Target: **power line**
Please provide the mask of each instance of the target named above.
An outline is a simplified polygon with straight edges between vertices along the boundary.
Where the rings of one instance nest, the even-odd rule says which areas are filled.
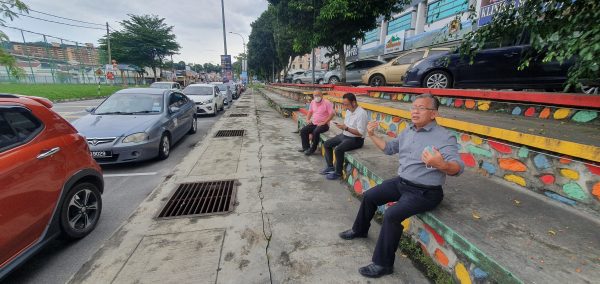
[[[76,27],[83,28],[99,30],[105,30],[102,28],[91,27],[85,26],[77,25],[61,22],[45,19],[32,16],[24,14],[18,13],[17,13],[18,15],[35,19],[48,22],[59,24]]]
[[[48,13],[43,12],[31,9],[28,10],[31,11],[49,16],[55,17],[58,18],[72,21],[77,22],[93,25],[104,26],[104,24],[100,24],[91,22],[82,21],[69,18],[59,16]]]

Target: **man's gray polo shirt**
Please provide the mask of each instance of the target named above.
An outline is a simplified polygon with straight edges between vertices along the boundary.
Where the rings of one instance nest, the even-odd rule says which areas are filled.
[[[458,153],[458,144],[455,136],[450,132],[433,121],[417,131],[413,123],[399,134],[397,138],[391,141],[386,143],[384,151],[387,155],[391,155],[399,153],[399,162],[398,175],[403,178],[411,182],[418,184],[434,186],[440,186],[445,183],[446,175],[445,173],[434,168],[427,168],[425,164],[421,159],[422,152],[428,146],[433,146],[440,152],[445,161],[456,161],[460,166],[460,171],[455,175],[460,175],[464,170],[464,164]]]

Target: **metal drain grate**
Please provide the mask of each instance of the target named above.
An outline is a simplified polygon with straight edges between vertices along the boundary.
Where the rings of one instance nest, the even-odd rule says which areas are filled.
[[[201,216],[219,214],[224,214],[232,211],[235,203],[237,188],[237,184],[236,180],[220,180],[218,181],[187,183],[180,184],[170,199],[161,211],[157,218],[165,218],[187,216]]]
[[[236,108],[249,108],[249,106],[236,106]]]
[[[234,137],[243,136],[245,131],[243,130],[220,130],[216,133],[215,137]]]
[[[246,117],[249,115],[247,114],[236,113],[229,115],[229,117]]]

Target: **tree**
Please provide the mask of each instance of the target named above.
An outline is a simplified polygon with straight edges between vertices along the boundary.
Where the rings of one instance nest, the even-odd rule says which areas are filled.
[[[18,0],[6,0],[1,2],[0,3],[0,26],[5,26],[6,21],[5,18],[9,19],[11,21],[18,17],[17,12],[23,12],[28,13],[28,7],[22,1]],[[17,78],[23,77],[24,72],[17,64],[16,59],[0,46],[0,65],[3,65],[7,67],[11,75]],[[4,32],[0,31],[0,41],[8,41],[9,39],[7,35]]]
[[[288,0],[269,0],[270,3],[278,7],[277,11],[285,14],[278,17],[287,19],[288,30],[294,31],[293,47],[295,51],[309,50],[314,47],[321,46],[328,48],[332,53],[337,53],[340,61],[342,81],[346,81],[346,67],[345,46],[354,45],[358,39],[364,37],[365,33],[378,27],[378,17],[390,18],[392,13],[400,12],[402,6],[409,4],[411,0]]]
[[[279,68],[280,63],[277,57],[276,46],[274,37],[274,33],[275,11],[273,7],[269,5],[268,9],[261,14],[258,19],[251,24],[252,30],[249,37],[248,45],[248,55],[249,53],[248,64],[250,69],[254,70],[257,75],[264,79],[269,80],[270,76],[274,71],[276,64]]]
[[[176,37],[173,33],[173,26],[169,26],[165,23],[165,19],[154,15],[133,15],[129,14],[130,19],[122,21],[123,30],[111,33],[111,51],[112,55],[117,61],[130,63],[144,67],[149,67],[153,70],[155,81],[157,78],[156,68],[161,66],[165,57],[170,56],[177,53],[181,47],[176,41]],[[106,38],[100,39],[100,49],[107,50]]]
[[[523,56],[519,68],[527,68],[533,60],[540,60],[537,56],[541,55],[544,62],[556,60],[562,62],[573,59],[576,63],[569,69],[568,78],[565,90],[573,86],[591,83],[596,85],[600,76],[599,60],[600,56],[600,26],[598,22],[600,15],[600,2],[593,0],[522,0],[517,8],[511,0],[497,13],[489,24],[467,34],[459,47],[463,55],[473,57],[476,52],[484,47],[485,43],[498,40],[504,41],[524,31],[529,32],[531,39],[531,51]],[[472,17],[474,25],[477,17]]]
[[[184,61],[180,61],[177,63],[175,63],[175,69],[178,70],[185,70],[186,63]]]

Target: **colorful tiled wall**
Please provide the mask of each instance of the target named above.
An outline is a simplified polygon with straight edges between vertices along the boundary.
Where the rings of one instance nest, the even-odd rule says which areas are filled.
[[[559,202],[596,213],[600,212],[600,165],[563,156],[559,156],[540,150],[501,141],[491,140],[472,134],[453,131],[461,147],[459,151],[462,159],[467,167],[484,175],[501,179],[544,195]],[[409,121],[399,117],[367,110],[371,119],[379,122],[379,131],[390,137],[394,137],[408,126]],[[338,116],[343,116],[342,105],[335,103],[335,109]]]
[[[598,111],[594,110],[586,110],[548,106],[525,104],[497,101],[444,97],[439,97],[442,106],[471,110],[496,112],[509,113],[513,115],[538,118],[543,119],[551,119],[565,121],[570,121],[580,123],[600,123],[600,115]],[[394,101],[411,102],[415,94],[390,93],[380,92],[369,92],[370,97],[393,100]]]

